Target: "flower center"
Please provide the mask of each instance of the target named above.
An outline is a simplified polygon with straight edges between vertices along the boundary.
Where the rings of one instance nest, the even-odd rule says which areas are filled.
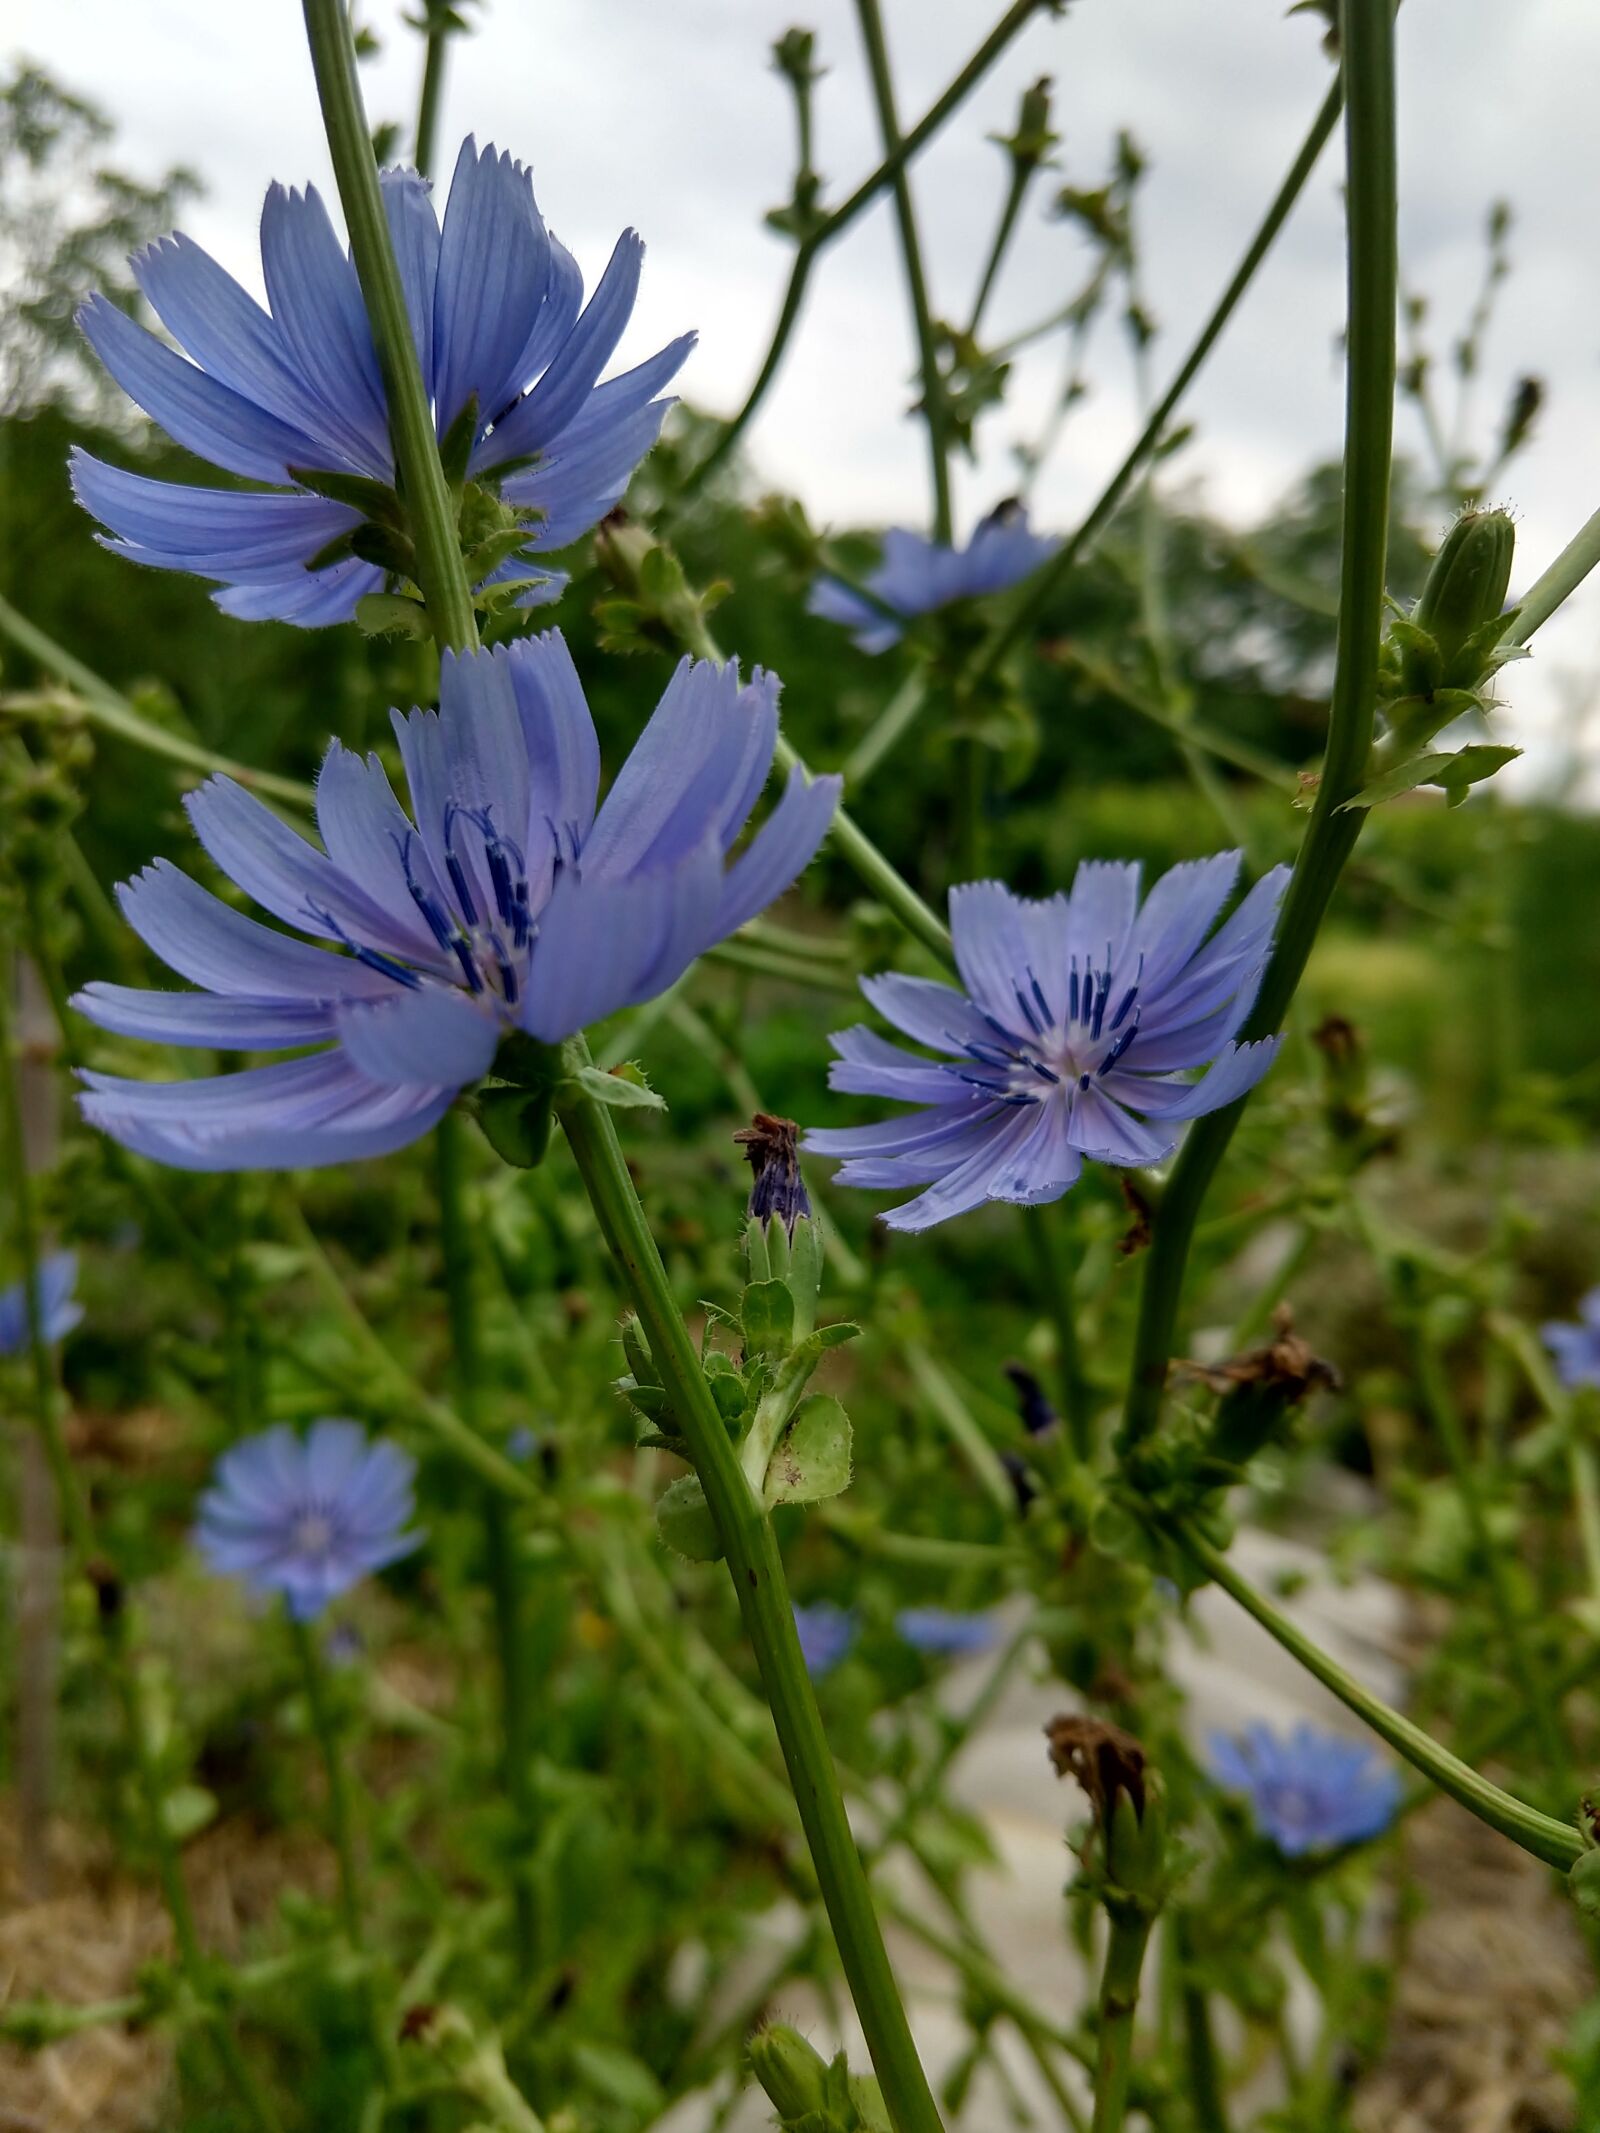
[[[305,1509],[297,1516],[292,1531],[293,1548],[298,1555],[312,1561],[321,1561],[331,1553],[336,1536],[335,1522],[325,1509],[313,1506]]]
[[[1139,996],[1143,957],[1130,983],[1118,980],[1109,943],[1103,962],[1071,956],[1064,979],[1057,978],[1053,994],[1029,967],[1025,984],[1013,984],[1019,1020],[1011,1026],[984,1010],[979,1011],[994,1033],[993,1039],[962,1042],[963,1062],[949,1062],[946,1070],[1000,1102],[1015,1105],[1038,1104],[1058,1088],[1068,1103],[1116,1065],[1136,1039],[1140,1019]]]

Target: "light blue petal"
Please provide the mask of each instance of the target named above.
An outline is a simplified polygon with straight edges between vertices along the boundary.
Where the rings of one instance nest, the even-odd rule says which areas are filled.
[[[117,890],[122,910],[136,933],[155,954],[190,982],[220,993],[324,1001],[344,996],[362,998],[382,996],[393,990],[396,981],[349,958],[282,935],[229,908],[165,860],[157,860]]]
[[[338,1030],[347,1056],[363,1074],[378,1083],[463,1087],[480,1079],[492,1063],[502,1033],[492,1010],[473,1001],[466,993],[431,984],[385,1001],[343,1004],[337,1011]]]
[[[432,202],[430,183],[415,171],[390,169],[380,172],[380,183],[387,222],[402,280],[411,332],[423,377],[425,395],[432,404],[435,387],[434,325],[440,232]]]
[[[315,573],[298,570],[232,587],[212,595],[220,610],[242,620],[275,620],[306,628],[326,627],[351,620],[362,597],[382,589],[385,575],[378,567],[352,558]]]
[[[1197,1118],[1231,1103],[1255,1087],[1269,1069],[1281,1047],[1281,1038],[1276,1037],[1247,1045],[1226,1044],[1202,1079],[1192,1084],[1154,1083],[1116,1067],[1100,1079],[1106,1095],[1149,1118],[1171,1123]]]
[[[435,304],[435,371],[438,426],[442,435],[475,392],[479,399],[479,425],[493,421],[524,381],[517,373],[551,275],[549,243],[534,201],[531,179],[522,165],[488,147],[480,155],[470,135],[458,157],[445,213],[438,261]]]
[[[291,567],[299,570],[332,539],[360,523],[357,512],[311,494],[228,491],[155,480],[111,466],[75,446],[69,457],[70,477],[76,501],[116,535],[116,551],[152,567],[186,570],[198,575],[246,579],[255,573],[276,577]]]
[[[993,1044],[995,1030],[963,994],[945,983],[890,972],[860,979],[861,990],[872,1006],[888,1021],[917,1041],[951,1054],[960,1054],[967,1042]]]
[[[321,410],[318,428],[338,445],[351,465],[373,478],[390,479],[393,465],[385,400],[358,278],[314,186],[302,192],[274,183],[265,198],[260,231],[262,267],[273,318]]]
[[[727,871],[715,923],[715,938],[723,939],[763,911],[788,890],[816,854],[836,814],[843,790],[842,778],[830,775],[810,778],[798,764],[793,767],[783,795],[764,824]]]
[[[79,325],[112,377],[177,443],[235,474],[268,482],[287,484],[289,464],[305,464],[318,456],[316,444],[301,431],[288,426],[183,359],[98,294],[87,300],[77,315]]]
[[[292,999],[145,990],[96,980],[74,996],[70,1004],[96,1026],[114,1033],[168,1045],[247,1050],[270,1050],[326,1042],[335,1035],[332,1009],[321,1003]]]
[[[578,415],[627,325],[635,301],[644,246],[631,229],[620,236],[601,280],[583,313],[559,349],[554,352],[543,375],[494,430],[485,465],[549,448],[567,424]]]

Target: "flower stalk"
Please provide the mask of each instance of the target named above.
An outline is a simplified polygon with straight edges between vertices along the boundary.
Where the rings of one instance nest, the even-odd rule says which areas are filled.
[[[1343,0],[1341,44],[1346,116],[1348,251],[1347,401],[1338,640],[1324,765],[1311,818],[1292,877],[1274,949],[1242,1038],[1247,1042],[1279,1030],[1340,875],[1365,821],[1365,812],[1345,805],[1363,786],[1371,753],[1384,597],[1395,372],[1397,237],[1393,7],[1390,0]],[[1185,1143],[1163,1196],[1141,1295],[1132,1369],[1117,1447],[1124,1455],[1150,1434],[1158,1423],[1195,1222],[1248,1099],[1243,1097],[1199,1122]]]
[[[1535,1857],[1563,1870],[1570,1868],[1586,1847],[1575,1824],[1560,1822],[1519,1801],[1466,1765],[1420,1728],[1359,1683],[1288,1618],[1234,1570],[1224,1554],[1189,1522],[1177,1521],[1165,1528],[1199,1567],[1257,1621],[1275,1641],[1437,1788],[1485,1823]]]
[[[941,2122],[907,2023],[800,1648],[776,1537],[767,1513],[746,1480],[669,1287],[667,1275],[626,1165],[609,1111],[570,1078],[557,1096],[556,1110],[605,1238],[648,1339],[650,1351],[683,1430],[720,1540],[758,1666],[840,1957],[896,2133],[941,2133]],[[564,1049],[573,1076],[589,1064],[587,1046],[578,1038]]]
[[[516,1854],[512,1877],[514,1938],[522,1974],[532,1974],[537,1951],[532,1892],[524,1868],[524,1855],[533,1838],[533,1801],[529,1783],[529,1716],[523,1638],[523,1604],[511,1504],[498,1488],[484,1485],[482,1503],[501,1697],[501,1780],[516,1823]],[[458,1111],[447,1112],[436,1130],[440,1233],[451,1329],[456,1409],[475,1436],[482,1433],[480,1348],[471,1231],[465,1204],[466,1123]]]
[[[440,648],[473,649],[478,642],[475,611],[418,356],[412,338],[404,290],[388,227],[359,84],[353,36],[345,0],[304,0],[304,17],[328,145],[384,387],[400,484],[415,545],[417,577]]]

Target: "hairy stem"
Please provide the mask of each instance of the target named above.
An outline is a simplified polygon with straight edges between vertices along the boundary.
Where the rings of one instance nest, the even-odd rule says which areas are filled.
[[[776,1537],[764,1508],[749,1488],[671,1293],[664,1267],[629,1173],[609,1112],[568,1083],[557,1111],[606,1241],[643,1327],[687,1440],[722,1546],[760,1673],[840,1957],[896,2133],[941,2133],[941,2122],[911,2037],[799,1645]],[[574,1065],[587,1064],[587,1049],[580,1038],[566,1048]]]
[[[1092,2133],[1121,2133],[1126,2114],[1134,2030],[1144,1960],[1153,1921],[1146,1910],[1108,1905],[1110,1929],[1100,1987],[1098,2053],[1095,2076]]]
[[[1177,1521],[1168,1529],[1194,1561],[1297,1661],[1435,1786],[1486,1824],[1538,1858],[1557,1868],[1569,1870],[1584,1848],[1577,1827],[1542,1814],[1488,1781],[1357,1681],[1233,1569],[1226,1556],[1191,1525]]]

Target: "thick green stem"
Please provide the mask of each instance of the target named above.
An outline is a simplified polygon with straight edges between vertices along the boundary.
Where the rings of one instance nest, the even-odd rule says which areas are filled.
[[[303,0],[303,10],[326,135],[384,388],[400,486],[413,536],[418,580],[438,643],[460,650],[477,646],[476,613],[461,554],[456,519],[438,452],[437,437],[411,329],[405,295],[390,236],[358,80],[354,43],[345,0]]]
[[[349,1786],[337,1727],[329,1700],[322,1662],[311,1626],[289,1615],[289,1623],[327,1788],[329,1831],[337,1861],[340,1918],[343,1932],[353,1950],[362,1945],[361,1909]]]
[[[724,1552],[760,1673],[840,1957],[896,2133],[940,2133],[941,2122],[913,2043],[888,1958],[800,1647],[776,1538],[770,1520],[748,1485],[702,1371],[696,1349],[672,1299],[667,1276],[633,1185],[609,1111],[567,1085],[557,1110],[599,1223],[635,1308],[688,1443]],[[574,1066],[588,1062],[581,1038],[567,1047]]]
[[[1295,204],[1337,123],[1342,91],[1337,81],[1328,93],[1268,212],[1170,385],[1089,513],[1033,580],[1028,592],[987,646],[977,669],[980,680],[995,671],[1108,523],[1164,431],[1182,397],[1205,362]]]
[[[500,1683],[502,1728],[501,1780],[516,1823],[512,1892],[516,1951],[524,1974],[530,1974],[537,1959],[536,1922],[526,1864],[533,1837],[534,1804],[530,1783],[530,1734],[526,1667],[522,1637],[523,1605],[511,1508],[501,1490],[487,1485],[481,1497]],[[482,1433],[480,1349],[471,1232],[465,1201],[465,1120],[453,1110],[442,1119],[436,1133],[441,1242],[452,1337],[456,1409],[470,1430]]]
[[[1246,1042],[1276,1033],[1298,985],[1333,891],[1365,818],[1345,806],[1364,781],[1372,741],[1376,671],[1383,614],[1395,371],[1396,203],[1393,0],[1344,0],[1340,19],[1346,111],[1348,254],[1347,392],[1338,645],[1322,776],[1260,992],[1241,1036]],[[1194,1227],[1210,1184],[1245,1108],[1245,1098],[1195,1123],[1162,1198],[1142,1288],[1131,1379],[1118,1444],[1126,1452],[1157,1425]]]
[[[1231,1567],[1226,1556],[1192,1526],[1178,1521],[1168,1529],[1194,1561],[1292,1656],[1430,1782],[1486,1824],[1538,1858],[1562,1870],[1569,1869],[1585,1847],[1576,1826],[1548,1817],[1490,1783],[1422,1730],[1361,1685]]]
[[[910,181],[902,159],[891,180],[904,269],[915,334],[922,394],[921,407],[928,434],[934,503],[934,540],[948,546],[953,536],[949,468],[949,421]],[[878,0],[856,0],[856,10],[866,53],[885,157],[894,158],[904,146],[894,99],[893,78]]]
[[[1136,2011],[1138,2007],[1142,1969],[1153,1921],[1147,1910],[1108,1905],[1110,1925],[1099,1998],[1098,2056],[1095,2077],[1092,2133],[1121,2133],[1126,2114]]]

